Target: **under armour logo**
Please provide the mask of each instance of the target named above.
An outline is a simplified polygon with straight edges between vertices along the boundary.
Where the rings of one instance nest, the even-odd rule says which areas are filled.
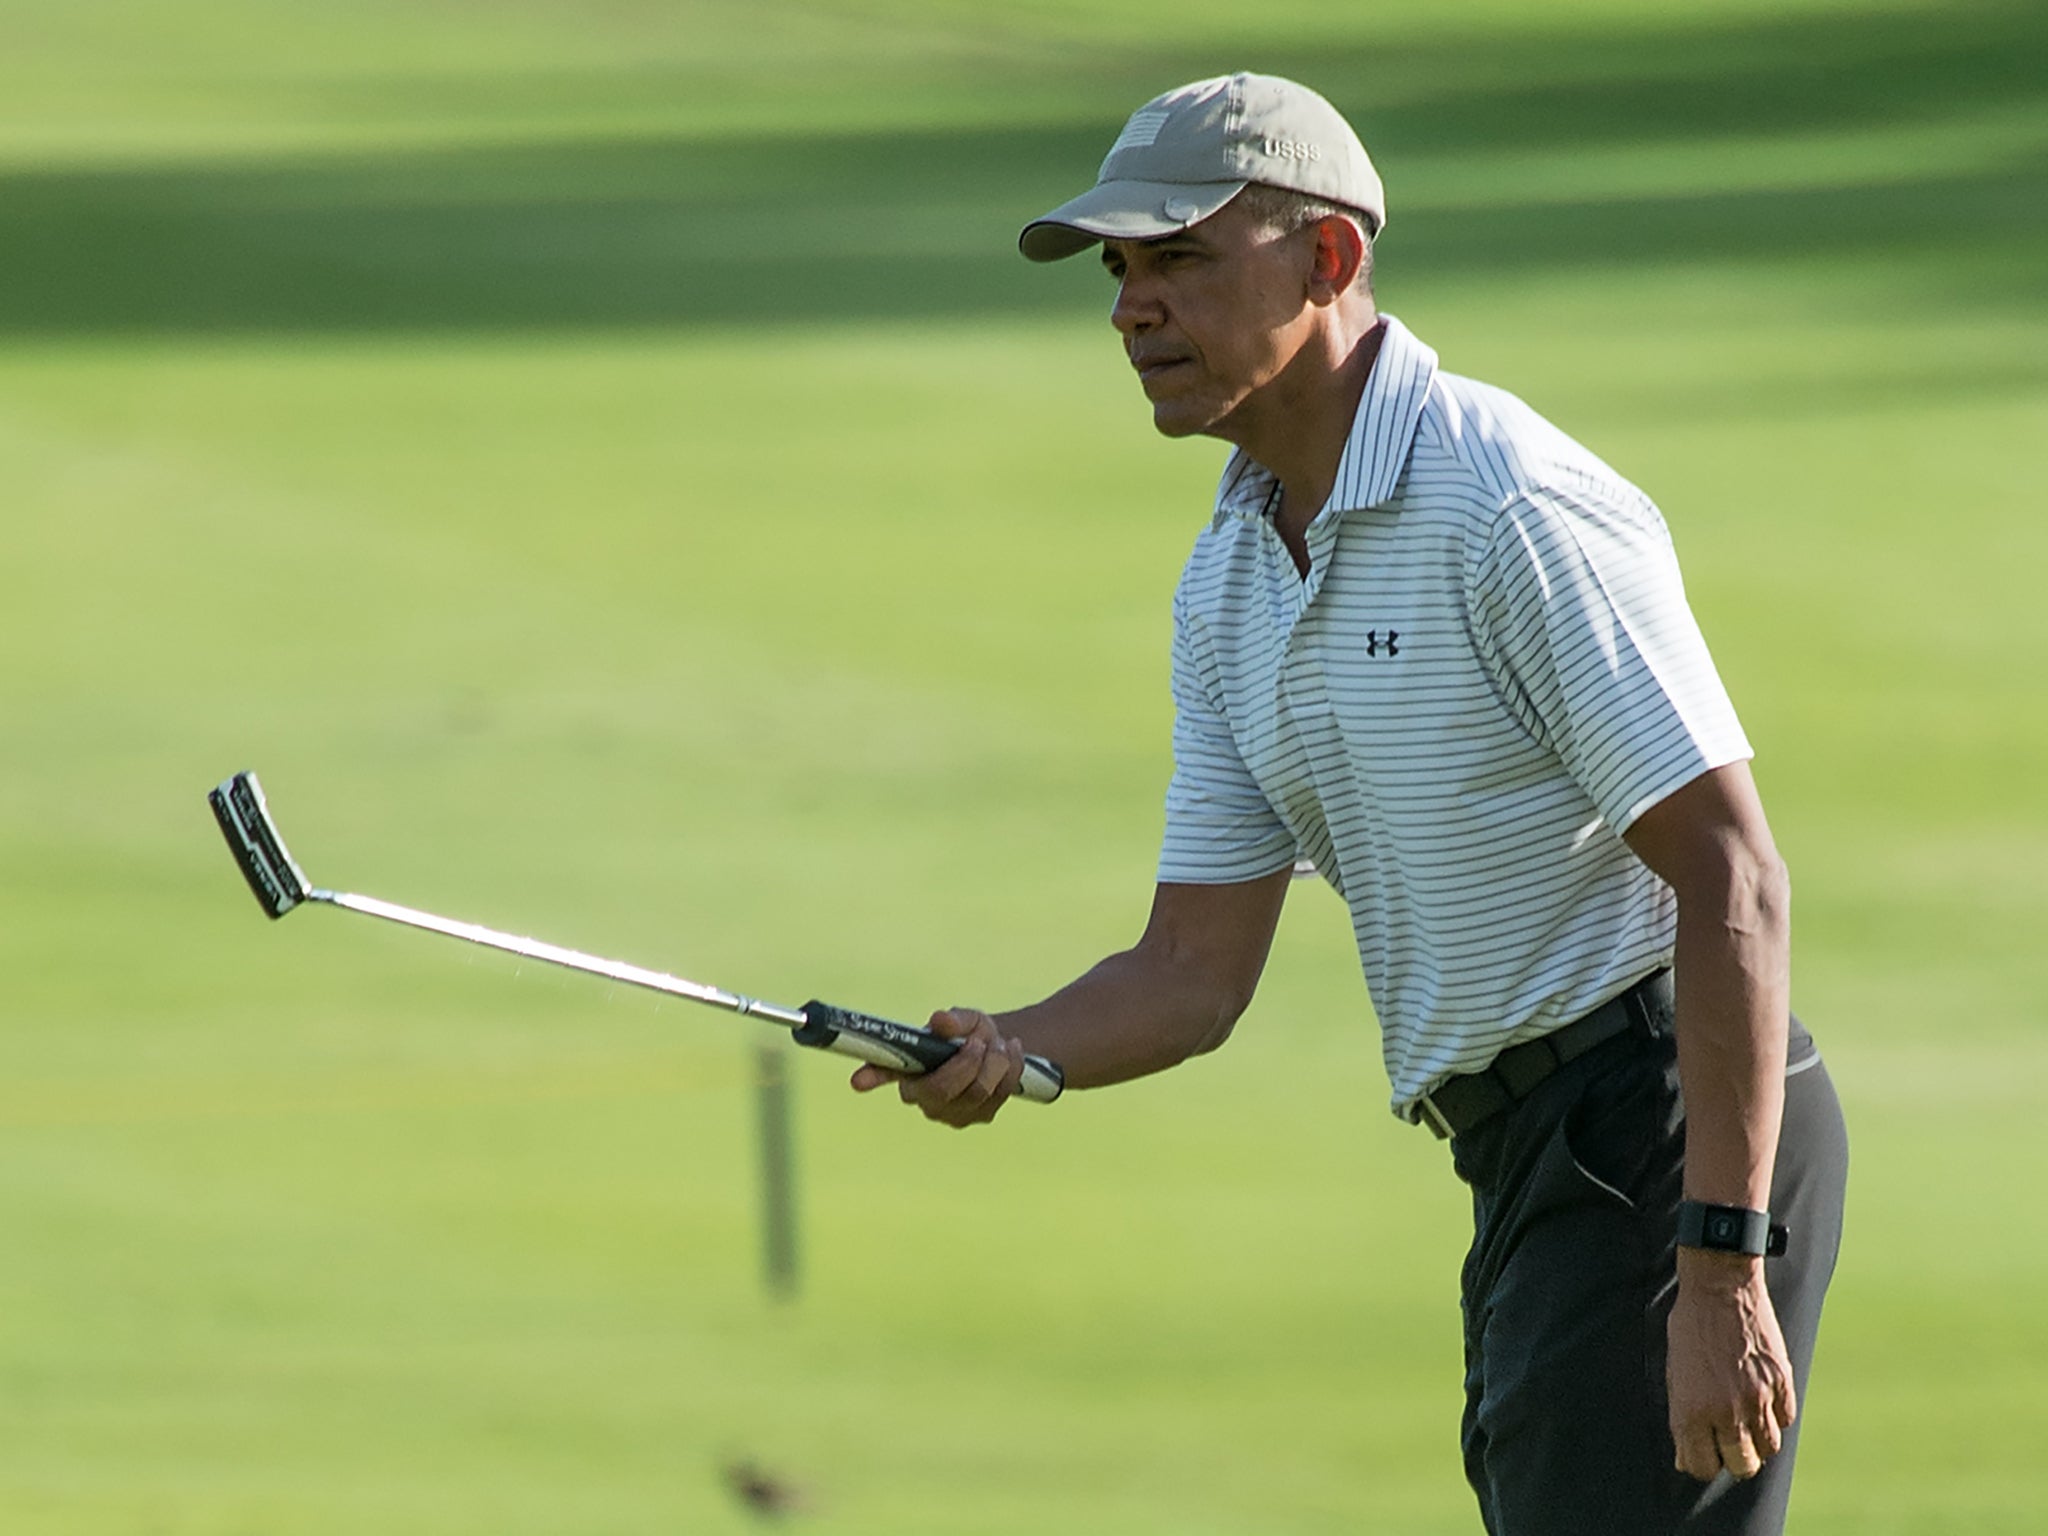
[[[1389,630],[1383,642],[1377,630],[1368,631],[1366,653],[1369,658],[1377,657],[1383,647],[1387,655],[1391,657],[1399,655],[1398,641],[1399,631]]]

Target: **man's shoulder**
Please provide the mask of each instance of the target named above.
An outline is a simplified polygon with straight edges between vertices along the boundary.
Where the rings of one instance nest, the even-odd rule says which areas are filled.
[[[1595,453],[1509,390],[1472,378],[1440,371],[1432,382],[1400,492],[1411,501],[1451,503],[1486,518],[1531,495],[1557,489],[1637,500],[1642,494]]]

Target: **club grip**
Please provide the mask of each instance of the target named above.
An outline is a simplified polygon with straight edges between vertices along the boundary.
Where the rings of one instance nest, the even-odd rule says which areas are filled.
[[[805,1025],[792,1033],[797,1044],[830,1049],[883,1067],[918,1076],[952,1059],[960,1043],[929,1031],[814,1000],[803,1005]],[[1064,1090],[1062,1069],[1042,1056],[1026,1055],[1018,1095],[1035,1102],[1050,1103]]]

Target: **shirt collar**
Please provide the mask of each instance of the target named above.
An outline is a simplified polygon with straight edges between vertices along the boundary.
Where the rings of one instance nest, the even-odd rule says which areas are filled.
[[[1437,354],[1391,315],[1383,314],[1380,346],[1343,451],[1326,509],[1345,511],[1380,505],[1392,497],[1405,467],[1437,367]],[[1212,527],[1220,527],[1228,516],[1262,518],[1272,503],[1276,483],[1271,473],[1239,448],[1231,454],[1219,482]]]

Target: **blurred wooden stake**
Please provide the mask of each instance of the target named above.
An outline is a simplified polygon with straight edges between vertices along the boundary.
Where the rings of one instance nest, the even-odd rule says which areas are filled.
[[[799,1292],[800,1274],[790,1092],[786,1044],[768,1039],[757,1048],[757,1087],[761,1192],[763,1283],[770,1297],[777,1301],[793,1301]]]

